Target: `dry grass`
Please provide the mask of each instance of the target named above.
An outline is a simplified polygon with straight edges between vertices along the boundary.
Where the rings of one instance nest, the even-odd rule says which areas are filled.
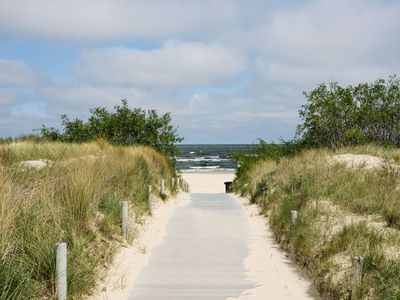
[[[37,144],[31,143],[21,143],[0,146],[0,299],[41,299],[54,297],[55,244],[61,241],[67,241],[69,250],[68,286],[71,299],[79,298],[84,294],[89,293],[95,285],[100,270],[112,260],[114,251],[121,241],[120,234],[120,201],[125,200],[129,201],[138,221],[143,214],[150,212],[147,196],[147,185],[153,185],[153,191],[158,192],[160,179],[165,178],[167,184],[175,173],[168,159],[150,148],[141,146],[133,147],[113,147],[102,140],[95,143],[78,145],[72,144],[50,143]],[[43,169],[19,167],[22,160],[47,159],[54,162]]]
[[[238,191],[249,196],[262,207],[264,214],[268,216],[271,227],[274,231],[278,240],[297,260],[309,270],[321,292],[329,299],[350,299],[353,289],[353,276],[352,261],[355,256],[362,255],[365,259],[364,273],[361,287],[355,290],[355,295],[364,299],[400,299],[400,263],[394,249],[400,249],[400,177],[396,168],[391,165],[399,161],[400,151],[369,146],[365,147],[339,149],[335,153],[324,150],[311,150],[289,159],[282,159],[278,164],[271,162],[264,162],[251,169],[245,177],[236,179],[235,185]],[[327,159],[333,155],[342,153],[367,154],[385,158],[389,162],[382,167],[373,169],[359,168],[349,168],[344,164],[330,164]],[[297,224],[293,225],[289,223],[291,210],[297,210],[299,215]],[[252,181],[257,181],[256,190],[252,190]]]

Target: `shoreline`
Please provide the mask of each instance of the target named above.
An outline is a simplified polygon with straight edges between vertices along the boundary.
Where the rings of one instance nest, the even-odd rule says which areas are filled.
[[[233,175],[236,171],[236,169],[218,169],[214,170],[210,169],[206,169],[198,170],[196,169],[192,170],[187,169],[183,170],[179,170],[177,171],[183,174],[190,174],[194,173],[205,174],[217,174],[222,173],[224,174],[229,173],[233,173]]]

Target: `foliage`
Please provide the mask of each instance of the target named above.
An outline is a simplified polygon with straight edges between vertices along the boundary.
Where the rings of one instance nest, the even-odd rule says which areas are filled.
[[[400,197],[398,190],[400,179],[397,168],[389,166],[399,162],[400,153],[399,149],[390,149],[374,146],[358,146],[330,150],[322,149],[307,150],[290,157],[280,158],[278,162],[274,160],[260,160],[234,181],[236,191],[248,196],[259,205],[263,214],[268,217],[269,224],[279,242],[299,263],[307,268],[320,292],[328,299],[352,299],[353,257],[360,255],[364,257],[364,269],[361,287],[355,290],[355,294],[370,299],[398,299],[400,295],[398,284],[400,277],[400,264],[398,258],[398,252],[400,248],[400,211],[399,207]],[[350,168],[342,164],[332,164],[327,160],[331,155],[348,153],[378,155],[386,159],[388,164],[376,169]],[[290,224],[290,210],[298,210],[298,218],[296,224]]]
[[[372,83],[363,83],[356,86],[341,87],[338,83],[321,84],[315,89],[309,92],[303,92],[307,99],[307,103],[301,107],[299,113],[302,123],[298,126],[297,135],[305,145],[316,147],[338,147],[348,145],[359,145],[369,143],[388,145],[400,146],[400,82],[394,75],[387,80],[379,79]]]
[[[270,160],[279,161],[282,157],[291,156],[299,152],[302,148],[302,144],[297,140],[287,141],[281,140],[279,144],[275,143],[268,143],[261,139],[259,139],[259,143],[243,151],[237,151],[231,155],[231,159],[235,162],[237,166],[236,173],[236,178],[241,178],[255,165],[261,161],[266,160]]]
[[[80,299],[83,295],[91,292],[105,267],[110,263],[121,240],[120,215],[120,202],[124,200],[130,202],[130,211],[138,223],[143,214],[151,213],[148,201],[147,186],[152,185],[156,195],[159,190],[159,182],[162,177],[168,184],[175,172],[167,157],[148,147],[140,146],[130,147],[112,146],[101,140],[90,144],[58,143],[37,143],[23,142],[0,146],[0,299],[54,299],[55,253],[55,244],[64,240],[68,245],[68,290],[70,299]],[[23,160],[49,159],[47,167],[39,169],[21,165]],[[133,239],[134,230],[130,230],[129,240]],[[172,189],[167,183],[166,188]]]
[[[110,112],[105,108],[101,107],[90,109],[91,115],[86,122],[79,119],[69,119],[65,114],[61,118],[63,128],[61,131],[57,129],[43,126],[41,130],[41,135],[50,141],[60,141],[80,143],[91,141],[100,138],[104,139],[115,145],[133,145],[137,144],[150,146],[163,153],[172,156],[177,155],[177,150],[175,143],[180,142],[184,139],[177,134],[177,129],[171,125],[171,117],[169,113],[159,116],[155,110],[145,111],[139,108],[131,109],[128,106],[128,102],[124,98],[119,105],[114,106],[114,112]]]
[[[21,135],[17,137],[13,138],[14,137],[0,138],[0,145],[3,144],[10,144],[14,142],[40,142],[44,141],[42,137],[38,135],[33,134],[30,134],[26,135]]]

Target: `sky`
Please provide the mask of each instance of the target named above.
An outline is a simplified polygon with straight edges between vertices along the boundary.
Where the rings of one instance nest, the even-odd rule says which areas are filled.
[[[0,137],[28,134],[43,125],[59,127],[61,114],[84,119],[88,117],[90,108],[102,106],[110,109],[122,99],[127,98],[130,106],[156,110],[160,113],[171,112],[173,123],[185,139],[184,143],[251,143],[260,138],[268,141],[293,138],[298,122],[298,109],[307,101],[302,92],[315,88],[319,83],[336,81],[343,85],[369,82],[395,74],[400,75],[400,0],[253,0],[249,1],[229,0],[151,0],[0,0]]]

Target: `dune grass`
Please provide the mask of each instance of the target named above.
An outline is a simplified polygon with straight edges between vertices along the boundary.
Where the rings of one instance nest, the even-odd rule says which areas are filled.
[[[159,192],[159,181],[165,177],[167,189],[170,178],[176,174],[170,160],[150,148],[142,146],[130,147],[120,147],[112,146],[102,141],[93,143],[80,145],[57,143],[20,143],[0,146],[0,299],[41,299],[54,297],[55,244],[62,241],[68,243],[68,291],[71,299],[79,299],[93,289],[104,266],[111,262],[116,249],[121,242],[120,213],[120,202],[124,200],[128,201],[138,221],[142,215],[150,212],[147,194],[147,185],[152,185],[155,193]],[[35,160],[46,159],[53,161],[46,167],[41,169],[21,167],[20,162],[24,160]]]
[[[235,179],[235,190],[250,197],[252,201],[260,205],[280,243],[300,263],[307,268],[322,294],[331,299],[348,299],[352,298],[375,299],[400,299],[400,293],[400,207],[400,176],[394,164],[399,161],[400,150],[387,149],[371,146],[353,148],[344,148],[333,152],[326,150],[312,150],[306,151],[292,158],[283,158],[279,162],[265,161],[254,166],[245,175]],[[371,154],[385,158],[389,162],[383,166],[370,170],[362,168],[349,168],[342,164],[330,164],[326,158],[339,153]],[[353,270],[352,263],[355,256],[363,256],[365,260],[362,283],[358,289],[353,286]],[[290,210],[298,210],[298,219],[295,225],[290,223]]]

